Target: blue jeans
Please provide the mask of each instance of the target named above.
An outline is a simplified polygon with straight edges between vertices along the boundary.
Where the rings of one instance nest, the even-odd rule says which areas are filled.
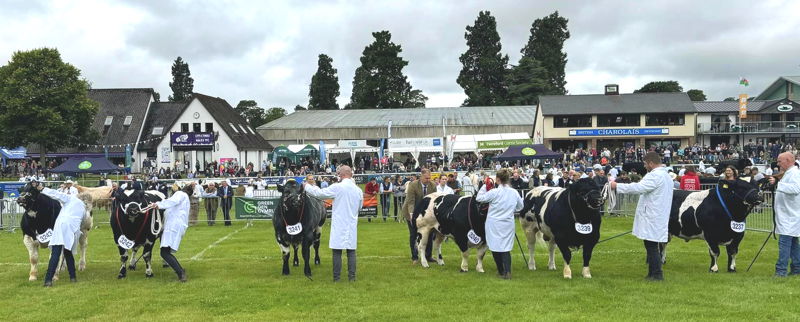
[[[783,276],[787,276],[787,267],[789,263],[789,259],[791,258],[791,270],[790,274],[800,274],[800,244],[797,237],[794,237],[786,235],[779,235],[778,242],[779,250],[778,259],[775,268],[775,275]]]

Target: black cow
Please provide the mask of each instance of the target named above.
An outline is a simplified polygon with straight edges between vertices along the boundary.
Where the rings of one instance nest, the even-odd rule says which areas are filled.
[[[736,272],[735,259],[739,245],[744,236],[744,226],[735,223],[744,223],[751,210],[757,205],[763,202],[763,198],[756,185],[739,179],[731,181],[720,180],[715,188],[695,192],[678,190],[674,190],[669,225],[669,234],[688,241],[692,239],[703,239],[707,242],[711,259],[710,272],[718,272],[717,262],[720,252],[719,245],[726,245],[726,250],[728,254],[728,272]],[[666,248],[662,255],[662,260],[666,262]],[[734,227],[741,232],[733,231]]]
[[[637,174],[642,175],[646,174],[647,172],[643,162],[627,162],[623,164],[622,169],[624,172],[629,173],[634,170]]]
[[[38,248],[48,248],[49,243],[48,230],[50,234],[61,209],[60,202],[43,194],[30,183],[26,183],[19,191],[20,193],[17,202],[25,210],[21,220],[20,226],[23,233],[23,242],[29,253],[29,259],[31,266],[29,274],[29,281],[35,281],[37,278]],[[87,205],[86,213],[80,227],[81,231],[81,236],[78,241],[81,248],[81,257],[78,268],[81,271],[85,269],[86,263],[86,254],[88,243],[88,233],[92,225],[91,208],[91,197],[84,195],[80,197]],[[57,276],[59,269],[57,268],[54,280],[57,280]]]
[[[304,261],[304,275],[310,279],[312,275],[309,264],[311,244],[315,250],[314,264],[320,265],[319,249],[321,233],[321,226],[325,223],[326,213],[323,201],[309,196],[305,193],[303,185],[294,180],[288,180],[285,185],[278,185],[278,190],[282,193],[280,203],[276,209],[272,220],[276,239],[282,251],[283,265],[282,275],[290,275],[288,263],[291,251],[290,244],[295,254],[293,265],[299,266],[297,253],[298,245],[302,245],[302,253]]]
[[[418,232],[417,243],[419,254],[424,254],[429,238],[429,234],[433,232],[435,236],[433,248],[438,250],[437,262],[440,266],[444,264],[441,254],[441,244],[445,237],[452,237],[462,253],[461,272],[468,272],[469,248],[477,248],[477,260],[476,271],[483,273],[483,258],[487,249],[485,238],[485,224],[488,207],[480,207],[474,196],[443,195],[436,193],[425,196],[415,207],[412,217],[412,224],[416,226]],[[420,256],[423,267],[430,267],[425,256]],[[470,234],[473,230],[474,236]]]
[[[540,236],[549,242],[549,258],[548,269],[555,270],[554,251],[557,245],[565,262],[563,273],[564,278],[572,278],[571,268],[570,270],[571,252],[570,248],[583,247],[583,277],[591,278],[589,265],[593,249],[599,240],[601,221],[600,211],[603,201],[600,191],[600,187],[590,178],[583,178],[566,188],[548,187],[537,187],[526,194],[524,201],[524,207],[520,213],[520,221],[527,238],[530,257],[528,267],[532,270],[536,269],[534,257],[535,243]]]
[[[141,256],[144,260],[146,265],[145,276],[149,278],[153,276],[151,261],[153,248],[157,239],[161,236],[163,229],[164,210],[151,210],[143,211],[149,204],[163,200],[167,197],[158,191],[148,191],[128,189],[116,195],[110,222],[113,233],[114,242],[118,247],[121,263],[118,279],[126,278],[128,269],[135,270],[138,261],[136,254],[141,246],[144,250]],[[130,257],[130,266],[127,265]]]

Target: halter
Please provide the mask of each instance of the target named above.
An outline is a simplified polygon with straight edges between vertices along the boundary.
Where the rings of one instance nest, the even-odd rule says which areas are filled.
[[[719,186],[715,187],[716,194],[722,206],[730,220],[733,220],[732,215],[727,206],[719,191]],[[733,191],[730,192],[736,197],[742,199],[743,203],[744,203],[749,206],[748,207],[747,214],[751,211],[754,206],[755,205],[750,205],[746,200],[746,196],[747,197],[755,191],[757,192],[757,189],[751,189],[743,198],[737,194]]]
[[[301,198],[304,196],[301,193],[300,197],[303,202],[301,204],[300,211],[300,215],[298,221],[299,224],[300,222],[301,224],[304,213],[305,200]],[[289,225],[286,220],[285,217],[286,216],[281,216],[284,223],[287,228]],[[286,201],[285,199],[282,203],[283,206],[285,210],[288,210],[288,207],[286,205]]]
[[[568,190],[567,192],[568,206],[569,206],[571,214],[573,218],[573,219],[576,223],[580,223],[577,219],[575,215],[574,210],[571,204],[571,194]],[[584,198],[588,205],[588,197],[586,198]]]
[[[134,240],[132,241],[136,242],[138,241],[145,226],[152,210],[152,209],[149,210],[145,212],[145,217],[138,231]],[[119,217],[120,207],[117,207],[117,209],[115,213],[115,217],[117,222],[120,229],[121,234],[127,237],[127,236],[122,228],[122,226]],[[151,228],[151,232],[153,232],[154,231],[152,227]],[[126,206],[126,214],[127,212],[127,204]],[[158,233],[154,233],[155,236]],[[158,232],[160,232],[160,228]]]

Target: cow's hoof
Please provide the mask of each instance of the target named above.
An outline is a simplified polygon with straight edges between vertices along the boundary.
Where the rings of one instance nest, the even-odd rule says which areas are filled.
[[[476,271],[480,273],[485,273],[484,269],[482,268],[476,268]]]
[[[441,266],[444,266],[445,265],[444,261],[440,259],[441,260],[437,260],[437,264]]]
[[[735,268],[729,268],[728,271],[730,273],[735,273],[737,272]]]
[[[147,272],[145,276],[146,278],[150,278],[154,277],[154,274],[152,273],[147,274]]]
[[[294,267],[298,267],[299,265],[300,264],[296,262],[294,263],[293,264]]]
[[[59,280],[58,276],[54,276],[52,280],[54,281],[58,281]]]
[[[572,274],[571,270],[569,266],[565,266],[563,270],[563,277],[566,279],[570,279],[572,278]]]
[[[426,263],[422,263],[422,267],[425,268],[429,268],[429,265]]]
[[[135,271],[136,269],[136,265],[130,265],[128,268],[128,270]]]
[[[557,269],[556,265],[550,265],[548,266],[548,270],[549,270],[553,271]]]
[[[587,267],[584,267],[582,272],[582,276],[589,279],[592,278],[590,271],[591,270]]]
[[[126,275],[124,274],[120,274],[116,277],[119,279],[123,279],[126,278]]]
[[[314,265],[320,265],[321,263],[322,262],[318,259],[315,259],[314,263],[316,264]]]
[[[32,276],[29,276],[29,281],[36,281],[37,279],[38,278],[34,275],[30,275]]]
[[[466,273],[469,271],[466,269],[460,269],[460,272],[462,273]]]
[[[570,275],[566,275],[566,274],[562,277],[566,279],[570,279],[573,277]]]
[[[719,270],[709,269],[709,273],[718,273],[718,271]]]

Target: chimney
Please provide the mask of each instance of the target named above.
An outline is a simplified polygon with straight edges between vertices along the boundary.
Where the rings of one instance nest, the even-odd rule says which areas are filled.
[[[619,95],[619,91],[618,86],[617,84],[608,84],[606,85],[605,86],[605,92],[604,90],[605,95]]]

